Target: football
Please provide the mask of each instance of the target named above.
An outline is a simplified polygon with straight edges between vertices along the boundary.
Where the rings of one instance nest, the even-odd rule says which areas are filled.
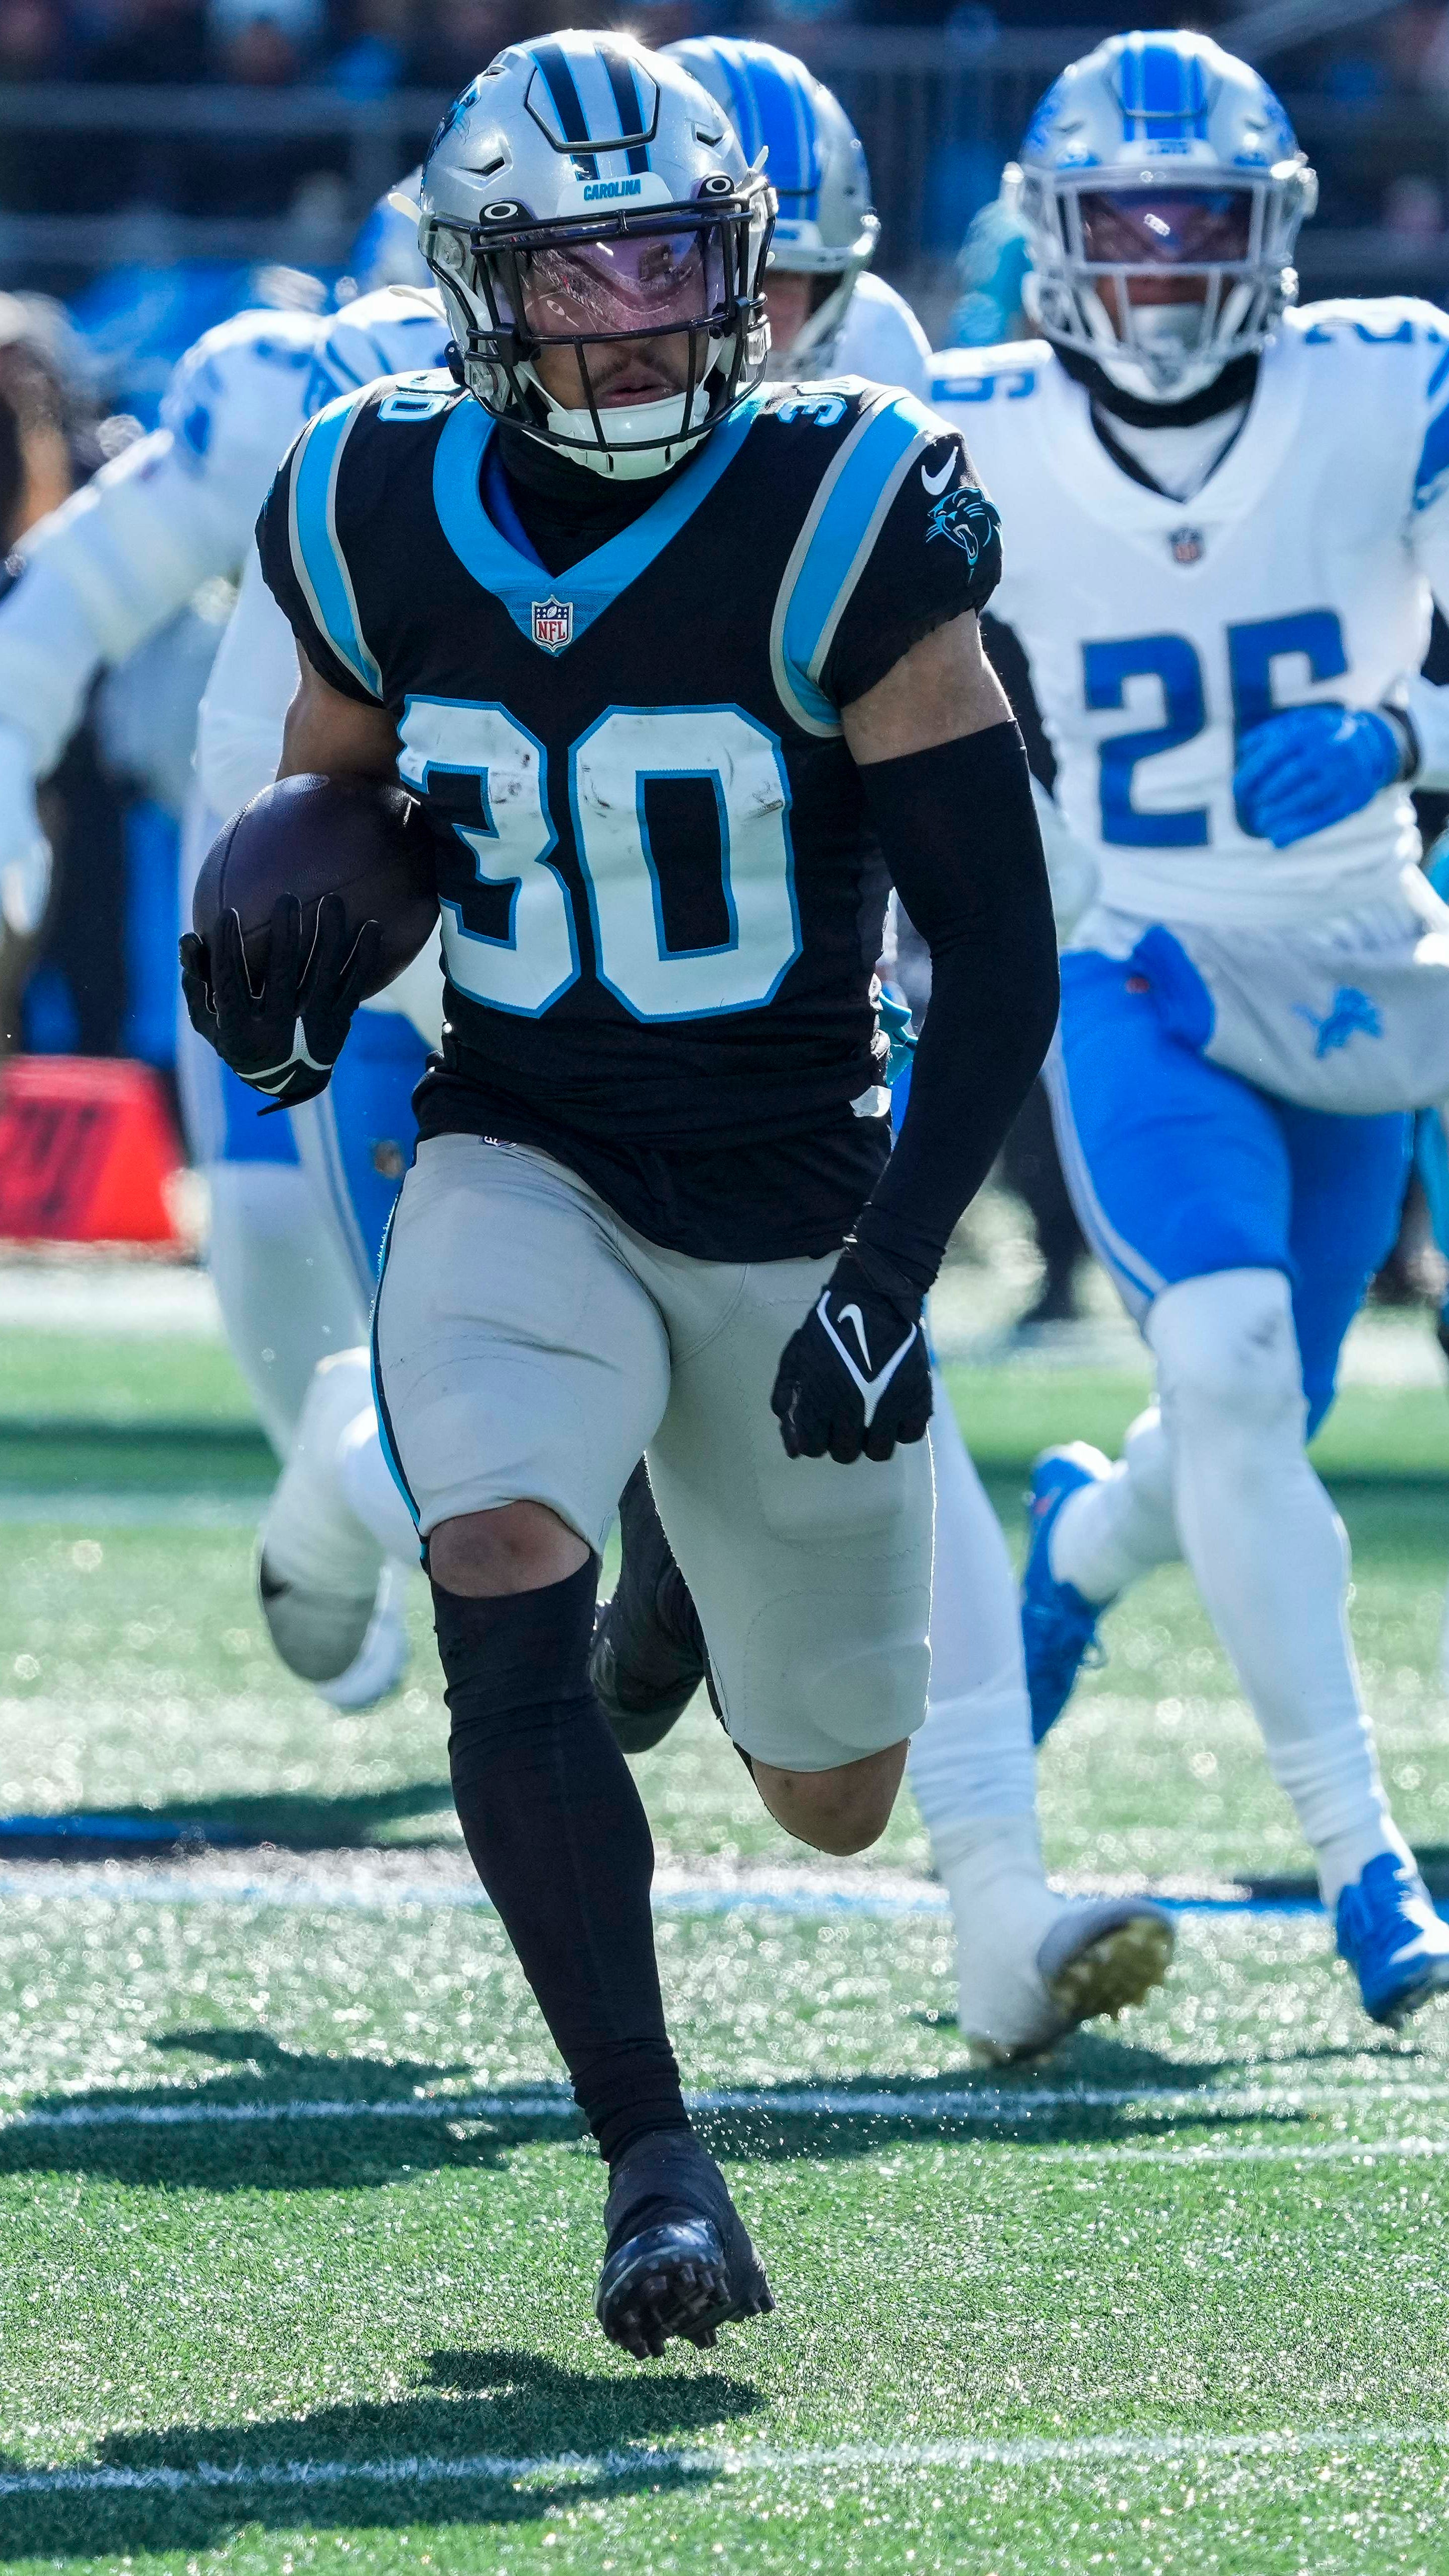
[[[279,897],[294,893],[302,904],[304,955],[311,942],[319,900],[333,891],[344,899],[350,940],[369,919],[381,924],[382,942],[369,994],[382,990],[417,956],[438,920],[433,851],[428,826],[416,801],[397,785],[304,774],[287,777],[262,790],[225,825],[203,863],[193,895],[193,929],[209,944],[222,913],[235,909],[242,923],[249,974],[256,989],[264,972],[273,910]]]

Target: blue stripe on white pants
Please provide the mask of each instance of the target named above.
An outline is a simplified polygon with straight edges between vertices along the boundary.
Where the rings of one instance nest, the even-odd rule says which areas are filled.
[[[1081,1221],[1139,1320],[1146,1302],[1165,1286],[1223,1271],[1277,1269],[1289,1279],[1312,1436],[1332,1402],[1339,1348],[1368,1283],[1394,1240],[1407,1168],[1411,1122],[1398,1112],[1376,1117],[1337,1117],[1274,1098],[1200,1056],[1163,1030],[1148,979],[1124,962],[1080,951],[1062,960],[1062,1011],[1052,1073],[1053,1112],[1067,1178]]]

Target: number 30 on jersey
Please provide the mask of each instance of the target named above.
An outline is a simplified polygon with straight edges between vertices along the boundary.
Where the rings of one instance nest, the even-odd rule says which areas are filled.
[[[759,1008],[768,1003],[802,948],[789,825],[790,793],[777,739],[735,706],[611,710],[570,747],[566,787],[600,979],[638,1020],[665,1021]],[[490,937],[469,926],[457,901],[442,900],[442,940],[449,981],[478,1003],[535,1018],[549,1009],[580,974],[580,947],[571,891],[553,857],[558,841],[544,746],[499,704],[416,697],[408,699],[400,728],[399,776],[420,795],[441,772],[476,780],[482,823],[452,826],[471,853],[478,883],[510,890],[507,932]],[[718,815],[726,939],[708,948],[674,949],[667,942],[660,880],[649,838],[644,788],[661,777],[712,781]]]

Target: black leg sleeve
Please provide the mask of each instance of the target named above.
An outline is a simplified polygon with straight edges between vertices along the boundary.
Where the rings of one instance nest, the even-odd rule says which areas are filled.
[[[608,2162],[646,2132],[689,2127],[662,2010],[650,1910],[653,1846],[638,1790],[588,1685],[587,1668],[598,1568],[593,1558],[572,1577],[541,1589],[497,1598],[466,1598],[433,1584],[435,1623],[452,1721],[449,1747],[454,1797],[470,1856],[502,1921],[572,2079],[575,2096]]]

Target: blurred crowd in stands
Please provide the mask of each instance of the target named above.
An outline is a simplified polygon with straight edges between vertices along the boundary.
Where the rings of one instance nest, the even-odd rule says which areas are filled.
[[[309,85],[363,101],[403,90],[453,94],[506,42],[545,33],[559,18],[556,0],[0,0],[0,86],[62,81],[150,87],[216,82],[256,94]],[[1407,0],[1317,39],[1311,31],[1268,67],[1300,114],[1309,104],[1344,143],[1358,130],[1383,141],[1364,155],[1315,149],[1324,180],[1323,223],[1384,228],[1412,251],[1438,242],[1445,231],[1442,132],[1449,113],[1449,0]],[[275,136],[194,138],[189,149],[147,133],[88,134],[84,150],[63,151],[22,124],[0,132],[0,209],[15,213],[100,213],[143,204],[190,216],[261,216],[295,204],[310,183],[323,185],[345,165],[345,151]],[[576,24],[627,24],[652,43],[695,32],[751,30],[809,54],[811,30],[846,23],[878,30],[939,25],[944,35],[941,69],[987,56],[994,34],[1053,30],[1099,32],[1115,21],[1094,0],[869,0],[572,0],[565,14]],[[1194,13],[1198,24],[1226,24],[1241,0],[1214,0]],[[954,229],[990,189],[973,187],[949,209]]]
[[[454,90],[505,42],[542,33],[558,22],[550,0],[0,0],[0,81],[69,80],[132,84],[221,82],[267,89],[309,81],[367,96],[409,86]],[[720,33],[734,25],[801,36],[814,24],[848,22],[875,27],[940,25],[970,48],[995,32],[1040,28],[1103,32],[1116,21],[1096,0],[921,0],[695,0],[576,0],[569,13],[572,24],[628,24],[650,42],[706,28]],[[1409,0],[1362,25],[1298,47],[1287,85],[1315,89],[1348,106],[1371,106],[1397,95],[1449,94],[1449,7],[1441,0]],[[1192,15],[1207,27],[1240,13],[1219,0]]]

